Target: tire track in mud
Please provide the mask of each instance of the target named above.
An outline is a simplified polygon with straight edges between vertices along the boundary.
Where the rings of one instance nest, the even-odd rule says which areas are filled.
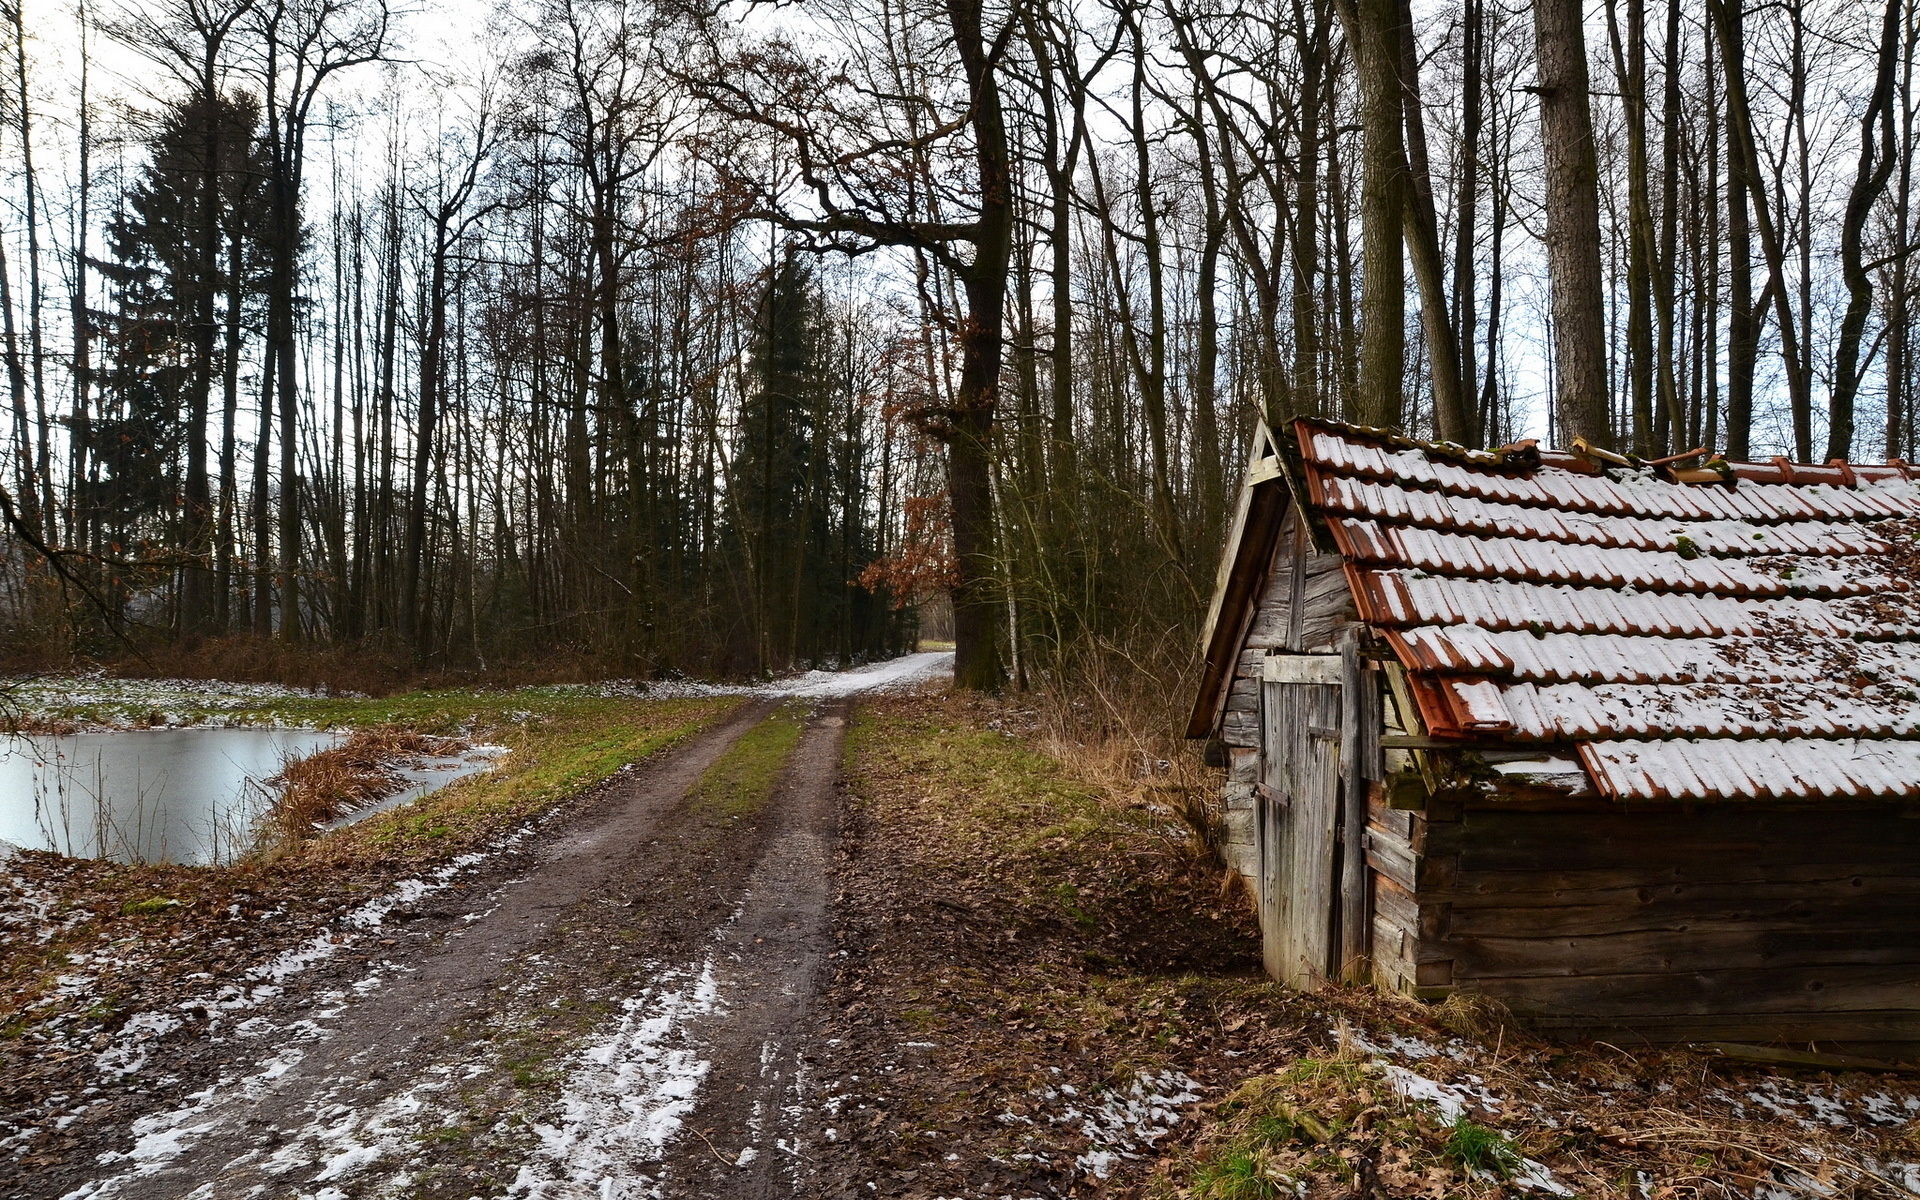
[[[802,1046],[833,947],[829,914],[840,766],[849,697],[830,693],[799,699],[814,707],[769,797],[751,812],[708,809],[688,798],[702,774],[775,709],[776,699],[760,701],[657,764],[623,777],[614,794],[540,850],[526,876],[464,903],[465,913],[428,912],[447,933],[437,945],[409,956],[405,950],[344,990],[355,995],[264,1030],[278,1051],[194,1097],[195,1105],[136,1124],[134,1140],[85,1183],[33,1193],[68,1200],[259,1197],[337,1200],[400,1196],[455,1200],[484,1195],[563,1200],[802,1195],[805,1148],[796,1141],[806,1084]]]
[[[723,933],[721,991],[732,999],[725,1025],[715,1030],[708,1086],[685,1122],[698,1133],[669,1147],[659,1191],[665,1198],[764,1197],[801,1194],[806,1148],[798,1138],[809,1088],[802,1048],[811,1025],[812,1007],[835,949],[829,917],[832,888],[830,871],[837,842],[837,804],[848,703],[840,702],[818,716],[792,758],[780,794],[775,795],[775,828],[748,882],[739,916]]]
[[[246,1071],[230,1074],[190,1098],[188,1107],[135,1121],[131,1147],[107,1156],[90,1180],[26,1194],[86,1198],[313,1196],[335,1200],[362,1192],[346,1185],[384,1156],[365,1128],[390,1100],[417,1113],[428,1109],[422,1097],[461,1082],[446,1064],[506,999],[511,1000],[569,938],[581,915],[620,910],[628,925],[644,895],[646,861],[699,776],[775,707],[776,700],[755,702],[659,761],[621,775],[583,816],[533,852],[533,869],[498,888],[432,906],[423,916],[445,933],[437,943],[412,955],[398,948],[369,975],[349,985],[330,1008],[325,1003],[254,1033],[253,1042],[277,1038],[281,1043]],[[686,934],[668,919],[652,931],[667,943]],[[725,896],[709,895],[688,909],[727,907]]]

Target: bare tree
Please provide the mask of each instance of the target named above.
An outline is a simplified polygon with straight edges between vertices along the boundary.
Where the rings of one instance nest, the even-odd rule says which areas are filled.
[[[861,256],[892,247],[926,255],[958,285],[958,309],[939,303],[961,355],[951,402],[930,402],[917,417],[945,446],[957,579],[953,590],[957,685],[978,691],[998,688],[1005,676],[996,618],[991,446],[1005,345],[1004,316],[1013,231],[1012,162],[1000,91],[1005,55],[1020,26],[1011,13],[989,14],[981,0],[947,0],[924,12],[881,0],[876,9],[840,12],[838,28],[874,35],[840,72],[825,68],[789,41],[774,40],[744,53],[728,53],[709,30],[708,56],[697,71],[682,74],[688,86],[751,137],[738,144],[739,154],[716,162],[748,200],[744,212],[794,233],[809,250]],[[938,90],[947,107],[933,103],[935,88],[899,90],[894,76],[910,63],[918,72],[941,72]],[[773,179],[755,169],[754,152],[775,156],[791,177]],[[937,21],[946,45],[930,42],[923,17]],[[926,158],[939,158],[939,174],[919,169]]]
[[[279,476],[278,577],[282,638],[295,643],[302,638],[300,574],[302,570],[301,482],[298,465],[299,361],[296,314],[306,142],[315,103],[333,79],[343,71],[380,60],[386,54],[391,17],[387,0],[268,0],[253,10],[253,27],[257,40],[255,69],[262,84],[267,145],[271,167],[268,190],[270,208],[267,353],[274,371],[280,444]]]

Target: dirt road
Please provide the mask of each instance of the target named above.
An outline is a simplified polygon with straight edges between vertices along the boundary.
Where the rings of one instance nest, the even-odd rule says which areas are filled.
[[[835,795],[849,697],[939,670],[944,656],[926,655],[844,675],[811,677],[754,703],[677,751],[620,776],[559,825],[452,887],[449,878],[421,880],[390,899],[354,944],[302,976],[277,1002],[165,1065],[198,1085],[179,1106],[142,1115],[90,1168],[60,1168],[18,1180],[10,1195],[53,1198],[468,1197],[478,1192],[550,1199],[796,1195],[797,1097],[805,1082],[797,1043],[833,943],[827,925]],[[701,775],[782,702],[809,707],[799,742],[766,802],[737,809],[688,799]]]

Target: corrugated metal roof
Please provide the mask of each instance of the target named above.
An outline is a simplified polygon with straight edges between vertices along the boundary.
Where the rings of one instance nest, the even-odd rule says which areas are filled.
[[[1471,741],[1574,745],[1599,792],[1623,801],[1917,797],[1920,792],[1920,474],[1906,465],[1730,463],[1726,483],[1686,483],[1655,467],[1613,467],[1560,451],[1470,452],[1304,419],[1296,424],[1309,496],[1344,559],[1360,615],[1381,631],[1406,670],[1429,733]]]

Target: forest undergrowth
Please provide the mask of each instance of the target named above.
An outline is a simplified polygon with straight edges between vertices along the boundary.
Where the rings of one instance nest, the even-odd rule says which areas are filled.
[[[1181,790],[1211,783],[1198,763],[1162,754],[1140,728],[1128,737],[1117,700],[1104,739],[1033,702],[944,695],[872,701],[851,730],[836,922],[844,953],[826,1005],[819,1070],[825,1097],[821,1194],[1123,1196],[1168,1200],[1277,1200],[1281,1197],[1484,1197],[1530,1195],[1608,1198],[1920,1196],[1920,1081],[1913,1075],[1774,1070],[1686,1049],[1540,1039],[1496,1008],[1464,999],[1438,1006],[1335,985],[1305,994],[1271,985],[1259,971],[1257,931],[1242,887],[1228,878],[1183,814]]]
[[[398,644],[378,641],[358,644],[289,643],[281,639],[238,633],[180,643],[145,637],[103,648],[97,657],[75,656],[66,637],[8,637],[0,647],[0,670],[10,677],[95,671],[123,679],[186,679],[274,685],[349,696],[386,697],[408,692],[463,688],[506,689],[601,682],[608,674],[606,657],[581,649],[559,646],[509,657],[470,654],[423,661]]]

